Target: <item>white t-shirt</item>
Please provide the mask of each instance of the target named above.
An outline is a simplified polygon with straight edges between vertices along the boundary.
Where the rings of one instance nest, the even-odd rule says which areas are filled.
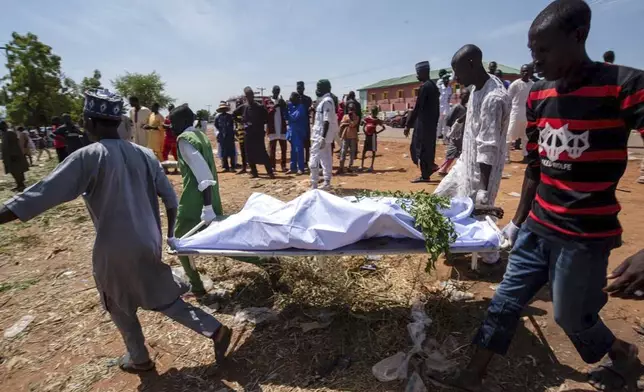
[[[329,129],[325,139],[327,143],[331,143],[334,139],[338,132],[337,114],[336,114],[334,102],[330,94],[325,94],[316,109],[314,125],[311,134],[311,140],[314,141],[320,140],[323,136],[324,126],[324,122],[329,121]]]
[[[510,96],[512,104],[511,112],[511,116],[515,117],[518,120],[522,121],[526,121],[526,104],[529,93],[534,83],[533,81],[524,82],[522,79],[518,79],[512,82],[508,90],[508,95]]]

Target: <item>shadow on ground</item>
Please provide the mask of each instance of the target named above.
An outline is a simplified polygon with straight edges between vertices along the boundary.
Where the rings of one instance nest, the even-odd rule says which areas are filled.
[[[347,391],[369,391],[404,390],[404,382],[380,383],[372,376],[371,367],[377,362],[399,351],[408,351],[410,344],[406,329],[410,312],[409,308],[397,306],[365,312],[355,312],[345,307],[311,307],[290,304],[279,315],[277,320],[257,326],[241,343],[237,333],[233,339],[228,360],[223,366],[211,365],[170,369],[162,374],[152,373],[142,376],[138,391],[227,390],[227,385],[237,384],[246,392],[255,392],[271,389],[307,388],[312,389],[326,388]],[[532,333],[521,323],[508,357],[495,359],[490,367],[487,390],[542,391],[561,385],[565,380],[583,381],[584,376],[575,370],[559,363],[540,333]],[[449,338],[458,344],[453,357],[462,366],[467,360],[471,350],[468,345],[478,326],[487,306],[487,301],[452,303],[441,297],[434,296],[426,303],[426,311],[433,321],[427,336],[441,342]],[[303,333],[301,323],[313,321],[321,316],[328,317],[333,321],[328,327]],[[246,290],[225,308],[232,308],[247,294],[252,297],[265,289],[255,286]],[[526,314],[539,314],[544,312],[530,307]],[[428,383],[428,387],[441,391]],[[540,328],[535,322],[533,328]]]

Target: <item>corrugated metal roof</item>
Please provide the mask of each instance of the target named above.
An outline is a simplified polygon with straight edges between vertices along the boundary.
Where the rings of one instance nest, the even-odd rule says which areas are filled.
[[[418,80],[415,73],[404,76],[382,80],[373,84],[358,89],[358,91],[379,88],[410,84],[417,84]],[[497,63],[498,68],[505,74],[513,74],[517,75],[520,74],[520,70],[512,67]],[[442,68],[441,68],[430,71],[430,78],[437,81],[439,72]],[[486,70],[488,66],[488,62],[482,62]],[[452,74],[452,68],[443,68]]]

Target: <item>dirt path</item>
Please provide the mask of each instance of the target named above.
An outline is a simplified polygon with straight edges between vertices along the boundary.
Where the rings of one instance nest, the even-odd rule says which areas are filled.
[[[226,367],[212,367],[213,355],[208,341],[152,312],[140,312],[141,321],[159,373],[141,378],[119,372],[112,363],[124,350],[120,336],[99,304],[90,269],[93,228],[80,199],[49,212],[27,224],[10,224],[0,228],[0,329],[5,330],[27,313],[36,317],[27,330],[13,339],[0,339],[0,390],[7,391],[293,391],[378,391],[404,390],[404,383],[379,383],[371,374],[371,367],[379,360],[410,347],[406,331],[410,299],[420,296],[428,301],[426,309],[433,321],[427,337],[455,344],[453,359],[462,364],[470,353],[465,347],[475,332],[491,295],[503,272],[503,267],[485,268],[478,272],[469,271],[466,257],[440,263],[432,276],[421,272],[425,261],[420,257],[386,257],[377,262],[377,272],[360,271],[365,258],[344,258],[324,267],[298,258],[286,261],[284,281],[290,286],[291,294],[272,293],[262,269],[227,259],[205,258],[199,261],[200,271],[229,296],[215,316],[235,327],[234,350]],[[587,368],[552,318],[552,305],[545,289],[529,307],[508,356],[493,361],[489,379],[489,390],[520,391],[591,391],[581,373]],[[381,141],[375,172],[335,177],[333,183],[337,193],[350,194],[363,190],[433,190],[438,183],[415,185],[408,182],[419,173],[410,161],[407,141]],[[264,192],[288,201],[306,189],[307,178],[281,175],[275,180],[251,180],[245,176],[219,174],[225,213],[238,212],[252,192]],[[617,193],[623,208],[620,218],[625,229],[624,246],[611,253],[611,268],[642,247],[644,227],[639,210],[644,203],[643,186],[636,184],[639,161],[631,161]],[[617,335],[640,344],[644,341],[630,327],[644,312],[644,303],[611,299],[602,315]],[[497,204],[506,210],[506,223],[518,204],[518,198],[509,194],[520,191],[524,164],[508,164]],[[436,281],[448,278],[460,279],[476,298],[465,303],[452,303],[431,291]],[[278,320],[253,327],[232,322],[238,308],[263,305],[277,310]],[[10,197],[10,181],[0,177],[0,200]],[[30,178],[41,176],[54,166],[49,164],[31,171]],[[305,332],[302,328],[312,322],[321,328]],[[165,256],[167,262],[176,266],[176,258]],[[178,191],[181,179],[171,176]],[[443,147],[439,145],[438,158],[444,156]]]

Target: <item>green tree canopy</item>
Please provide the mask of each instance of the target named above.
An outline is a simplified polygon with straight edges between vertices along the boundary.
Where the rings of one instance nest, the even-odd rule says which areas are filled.
[[[84,77],[81,82],[80,87],[80,94],[84,94],[85,90],[101,88],[101,80],[102,74],[98,69],[94,69],[92,77]]]
[[[37,36],[31,33],[24,35],[13,32],[11,41],[7,45],[7,67],[10,73],[3,78],[4,86],[7,117],[12,123],[30,126],[36,126],[47,124],[52,116],[70,111],[73,105],[73,97],[75,93],[70,90],[76,85],[61,74],[61,58],[54,54],[51,47],[39,41]]]
[[[138,97],[141,105],[149,107],[156,101],[163,109],[175,100],[165,93],[165,83],[162,82],[160,75],[155,72],[149,74],[133,73],[128,73],[117,77],[112,83],[117,92],[127,100],[130,96],[134,96]]]
[[[197,118],[208,121],[210,119],[210,115],[211,115],[209,111],[205,109],[201,109],[196,112],[196,114]]]

